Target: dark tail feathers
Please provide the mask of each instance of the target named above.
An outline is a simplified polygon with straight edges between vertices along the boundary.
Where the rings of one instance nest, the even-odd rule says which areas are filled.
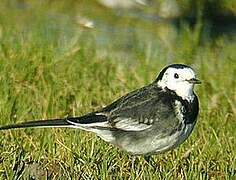
[[[38,120],[34,121],[25,122],[17,124],[14,124],[3,126],[0,127],[0,130],[4,130],[20,128],[32,128],[39,127],[43,128],[50,127],[69,127],[76,126],[76,124],[82,124],[86,125],[87,124],[91,124],[96,123],[103,122],[107,121],[107,117],[104,115],[93,113],[89,113],[89,114],[79,117],[73,117],[61,119],[42,120]]]
[[[68,123],[66,119],[53,119],[51,120],[41,120],[25,122],[17,124],[13,124],[0,127],[0,130],[4,130],[20,128],[26,128],[43,127],[41,128],[46,127],[68,127],[72,124]]]

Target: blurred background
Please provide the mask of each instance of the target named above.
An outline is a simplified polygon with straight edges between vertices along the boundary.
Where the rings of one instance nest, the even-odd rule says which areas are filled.
[[[111,56],[114,61],[133,61],[141,56],[145,56],[152,59],[156,56],[163,56],[163,52],[169,56],[165,58],[168,64],[174,61],[178,58],[190,59],[197,46],[208,43],[217,43],[218,39],[235,40],[236,26],[236,2],[224,0],[178,0],[93,0],[87,1],[83,0],[79,1],[67,0],[69,1],[41,0],[36,1],[30,0],[1,0],[0,24],[1,40],[4,41],[7,34],[11,33],[11,39],[17,42],[21,35],[21,40],[25,41],[34,35],[34,40],[38,43],[44,43],[50,46],[51,44],[56,45],[58,51],[57,55],[64,55],[70,51],[76,51],[76,45],[79,41],[80,46],[92,44],[97,56],[102,58]],[[183,54],[175,54],[176,48],[183,48]],[[196,46],[190,47],[187,45],[189,41]]]
[[[236,1],[229,0],[55,0],[0,0],[0,124],[6,124],[36,119],[44,119],[71,116],[78,116],[100,108],[132,90],[139,88],[153,81],[161,69],[169,63],[184,63],[193,67],[202,81],[202,85],[197,87],[196,91],[200,99],[200,113],[197,125],[193,133],[186,143],[176,150],[159,156],[153,156],[158,168],[151,167],[140,157],[133,168],[132,163],[132,157],[112,146],[107,144],[92,134],[81,131],[68,129],[34,129],[0,132],[0,179],[8,179],[27,178],[40,179],[44,177],[55,179],[61,178],[68,179],[110,179],[118,177],[125,179],[143,179],[147,177],[155,179],[236,179],[236,36]]]

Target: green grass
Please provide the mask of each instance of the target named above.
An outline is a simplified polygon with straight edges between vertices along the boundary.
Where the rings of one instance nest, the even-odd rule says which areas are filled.
[[[70,5],[63,1],[51,3],[31,3],[29,8],[23,9],[16,7],[16,1],[1,1],[0,8],[0,121],[2,125],[36,119],[41,119],[71,116],[78,116],[102,107],[128,92],[141,87],[154,80],[160,70],[169,63],[185,63],[193,66],[203,83],[195,89],[200,99],[200,113],[195,130],[188,140],[177,149],[160,155],[153,156],[156,168],[148,165],[142,157],[138,157],[132,167],[132,156],[101,140],[93,134],[73,129],[31,129],[0,132],[0,179],[12,179],[20,176],[26,179],[34,177],[39,179],[46,176],[56,179],[77,179],[81,178],[108,179],[236,179],[236,51],[236,44],[234,39],[222,36],[214,40],[206,39],[202,44],[201,37],[201,23],[194,30],[183,24],[178,33],[169,25],[161,25],[159,30],[155,24],[130,19],[127,17],[123,19],[113,17],[117,27],[121,29],[131,26],[135,29],[131,32],[120,31],[116,33],[85,29],[75,23],[74,17],[78,11],[74,5],[70,12]],[[92,13],[112,13],[100,7]],[[97,37],[104,37],[104,34],[108,36],[107,43],[100,42]],[[107,21],[112,21],[111,17],[107,17]],[[126,48],[122,46],[128,44]]]

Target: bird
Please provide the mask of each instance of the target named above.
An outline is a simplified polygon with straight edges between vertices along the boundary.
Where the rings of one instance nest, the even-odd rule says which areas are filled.
[[[156,79],[149,84],[124,95],[105,107],[78,117],[68,117],[56,119],[40,120],[36,120],[14,124],[0,126],[0,131],[19,128],[33,128],[38,127],[42,128],[55,127],[61,127],[76,128],[94,133],[105,141],[133,155],[150,155],[163,153],[177,147],[185,141],[192,132],[197,121],[197,117],[199,112],[199,103],[198,98],[194,91],[195,85],[202,82],[196,78],[196,73],[190,66],[183,64],[170,64],[162,69]]]

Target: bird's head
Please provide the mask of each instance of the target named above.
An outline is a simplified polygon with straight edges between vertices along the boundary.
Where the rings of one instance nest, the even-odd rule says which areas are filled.
[[[192,101],[194,85],[196,84],[200,84],[200,82],[197,78],[196,80],[196,75],[192,68],[186,65],[180,64],[173,64],[166,67],[161,71],[156,80],[157,83],[159,87],[160,87],[163,89],[167,88],[170,90],[174,91],[176,94],[184,99]]]

